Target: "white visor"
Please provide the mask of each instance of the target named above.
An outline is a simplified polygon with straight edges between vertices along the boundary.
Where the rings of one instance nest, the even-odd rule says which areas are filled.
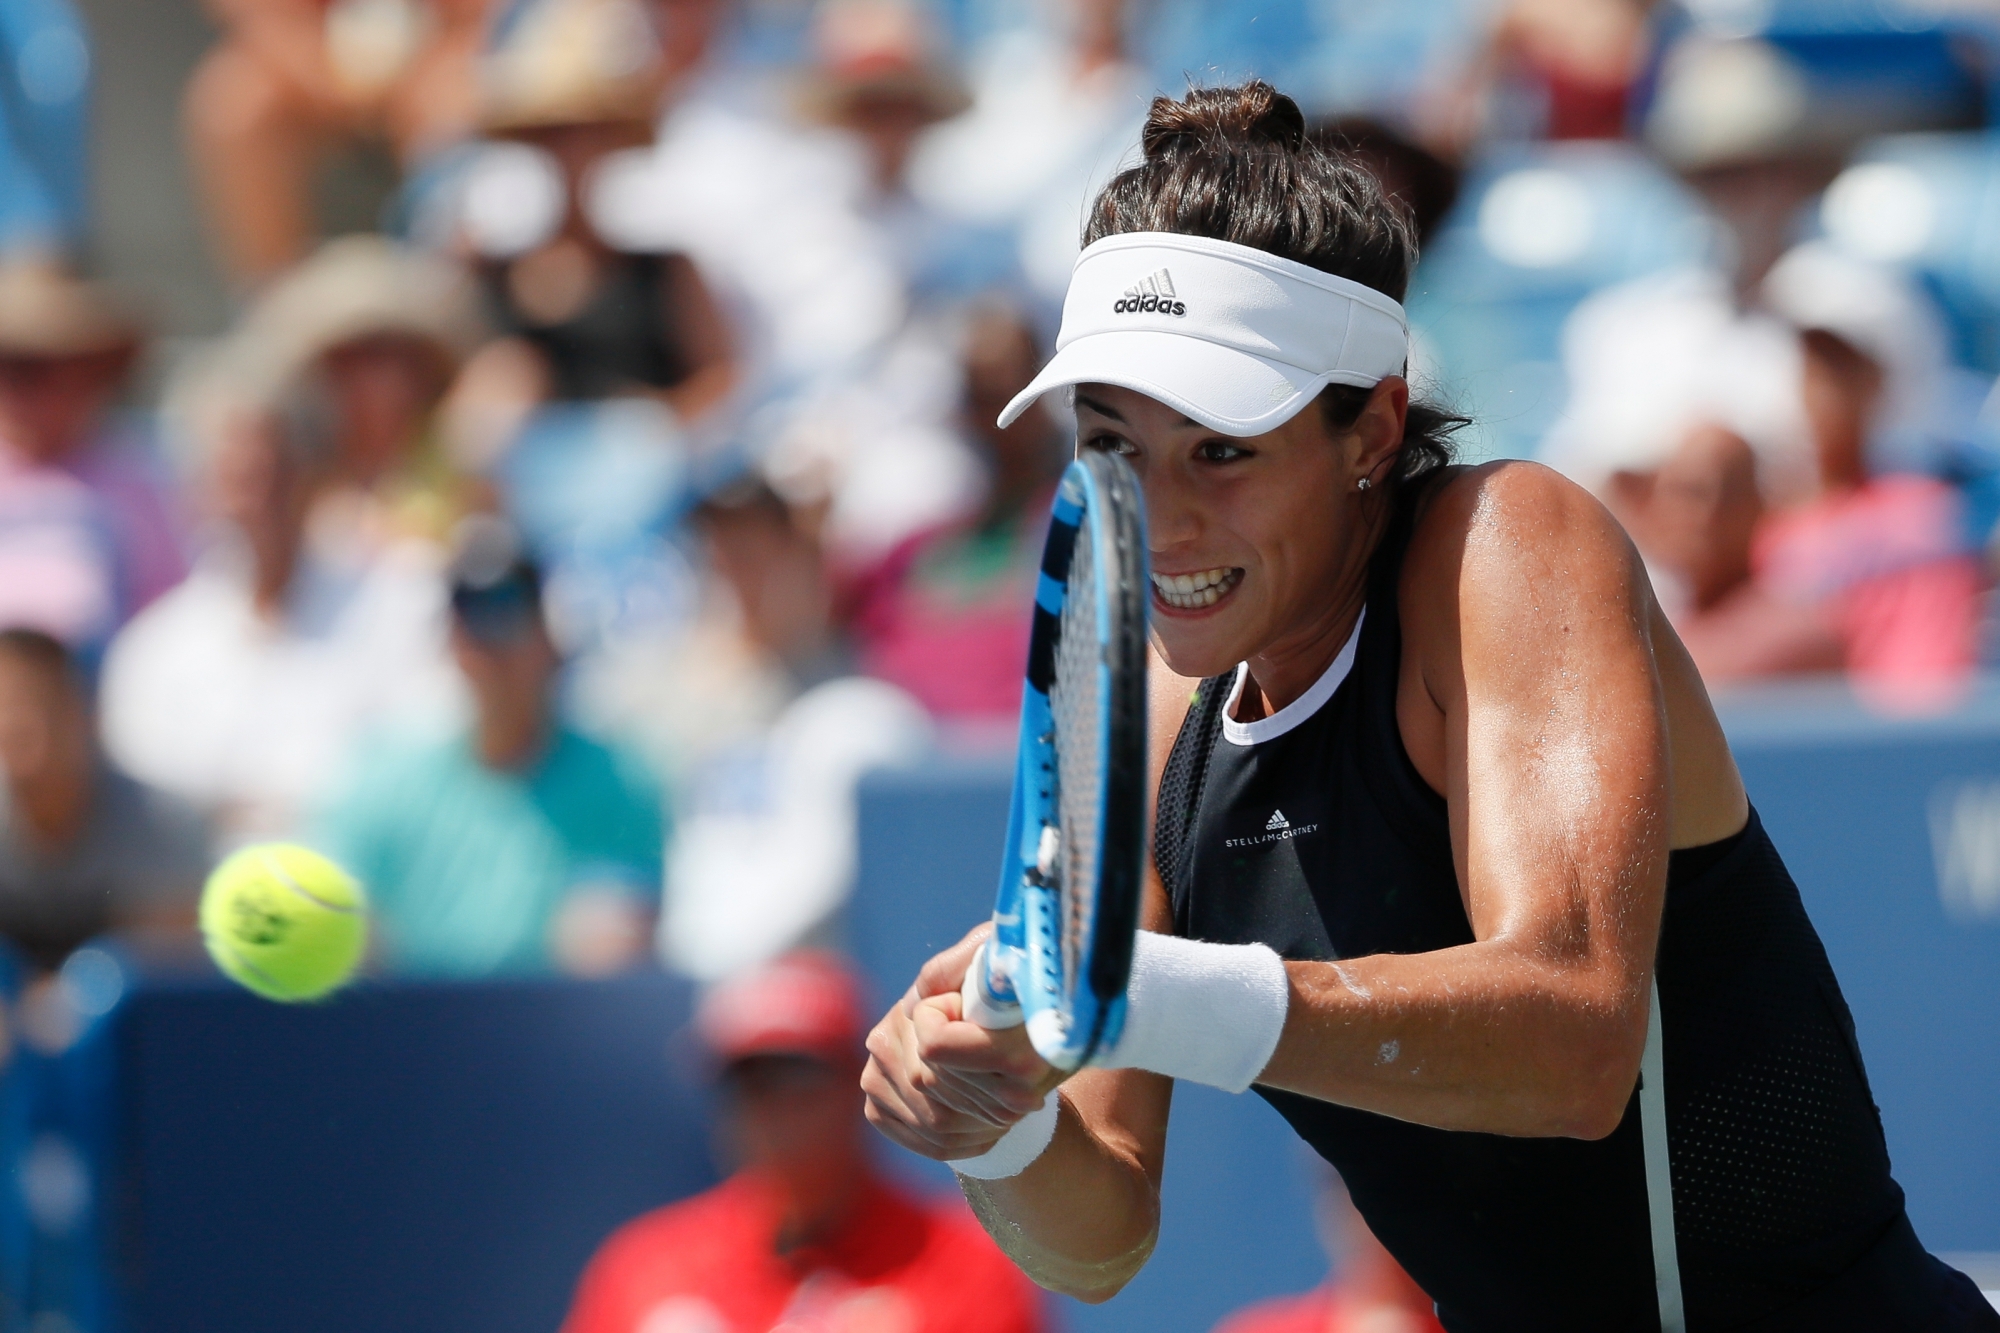
[[[1329,383],[1371,387],[1387,376],[1403,374],[1408,356],[1407,318],[1400,304],[1366,286],[1239,244],[1180,234],[1149,232],[1108,236],[1082,251],[1072,272],[1055,357],[1003,411],[998,424],[1008,426],[1049,390],[1084,383],[1112,384],[1144,394],[1221,433],[1244,438],[1274,429],[1296,414]]]

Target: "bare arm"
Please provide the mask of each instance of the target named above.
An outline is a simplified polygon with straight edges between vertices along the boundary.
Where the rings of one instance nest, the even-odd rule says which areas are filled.
[[[336,79],[326,51],[324,14],[311,0],[205,0],[210,16],[244,49],[306,101],[325,114],[347,113],[351,108]]]
[[[994,1182],[960,1178],[969,1204],[993,1238],[1024,1272],[1042,1286],[1092,1302],[1109,1299],[1145,1265],[1156,1240],[1172,1080],[1143,1071],[1090,1069],[1061,1082],[1062,1109],[1055,1138],[1039,1158],[1018,1176]],[[870,1064],[863,1078],[870,1120],[889,1137],[925,1156],[948,1160],[982,1153],[1037,1100],[1015,1091],[1053,1089],[1062,1078],[1035,1054],[1022,1029],[991,1033],[959,1020],[958,990],[983,927],[927,964],[911,993],[870,1035]],[[1149,790],[1155,790],[1195,683],[1173,675],[1153,660]],[[1172,916],[1164,890],[1149,864],[1143,926],[1149,930],[1172,931]]]
[[[1603,1136],[1618,1125],[1636,1078],[1664,892],[1671,793],[1667,712],[1650,636],[1652,597],[1629,541],[1593,499],[1542,469],[1508,464],[1455,479],[1426,516],[1409,558],[1402,599],[1408,644],[1398,710],[1414,763],[1448,798],[1455,864],[1476,943],[1432,953],[1288,965],[1293,995],[1284,1034],[1261,1083],[1438,1127],[1520,1135]]]

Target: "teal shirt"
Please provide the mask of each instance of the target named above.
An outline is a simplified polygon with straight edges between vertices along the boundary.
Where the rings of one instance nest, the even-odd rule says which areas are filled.
[[[479,762],[468,739],[379,753],[356,767],[356,780],[320,823],[319,845],[364,882],[388,969],[406,975],[464,977],[548,971],[552,965],[548,941],[550,921],[568,891],[582,886],[620,885],[650,905],[658,900],[667,825],[659,785],[642,764],[564,728],[532,770],[496,771]]]

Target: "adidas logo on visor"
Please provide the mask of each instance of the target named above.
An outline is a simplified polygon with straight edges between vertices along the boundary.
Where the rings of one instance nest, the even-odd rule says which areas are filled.
[[[1267,831],[1287,829],[1291,826],[1281,810],[1274,810],[1265,827]]]
[[[1168,269],[1162,268],[1133,286],[1126,289],[1114,304],[1114,313],[1159,313],[1186,317],[1186,304],[1178,299]]]

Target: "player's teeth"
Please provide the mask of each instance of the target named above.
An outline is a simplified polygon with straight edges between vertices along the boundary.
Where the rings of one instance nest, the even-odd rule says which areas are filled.
[[[1153,581],[1162,600],[1179,609],[1198,609],[1213,604],[1231,589],[1240,577],[1241,571],[1231,566],[1198,572],[1190,575],[1153,575]]]

